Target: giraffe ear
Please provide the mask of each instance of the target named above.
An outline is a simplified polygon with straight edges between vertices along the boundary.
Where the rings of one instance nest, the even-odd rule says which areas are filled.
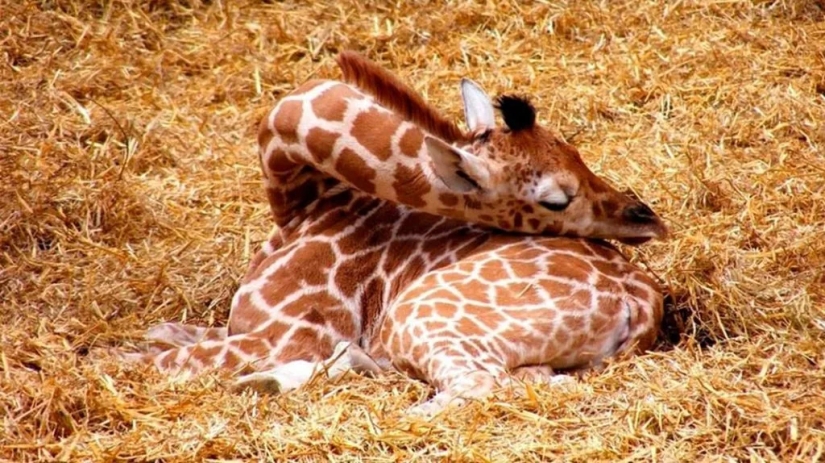
[[[482,129],[495,127],[495,116],[493,104],[490,98],[479,85],[470,79],[462,78],[461,83],[461,92],[464,107],[465,119],[468,129],[472,132]]]
[[[489,169],[484,161],[466,151],[448,144],[440,139],[428,135],[424,137],[428,154],[433,162],[433,169],[435,173],[445,184],[449,188],[457,192],[464,193],[481,190],[488,185],[489,175]]]

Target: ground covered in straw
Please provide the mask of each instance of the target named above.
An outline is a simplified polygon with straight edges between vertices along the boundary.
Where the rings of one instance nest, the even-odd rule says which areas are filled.
[[[30,0],[0,2],[0,380],[0,458],[21,461],[262,459],[404,461],[411,460],[530,461],[563,457],[571,461],[703,461],[724,458],[813,461],[825,454],[825,117],[825,5],[820,1],[678,2],[450,2],[441,8],[426,2],[239,2]],[[425,423],[404,417],[403,410],[431,392],[424,386],[395,375],[375,380],[351,377],[337,383],[321,382],[281,397],[230,394],[221,375],[210,375],[188,384],[175,384],[147,369],[127,369],[114,362],[106,349],[135,346],[145,328],[167,319],[215,326],[225,323],[232,294],[248,260],[270,228],[254,147],[256,123],[281,95],[311,76],[339,76],[331,58],[344,48],[358,49],[395,71],[453,117],[461,117],[457,83],[462,75],[474,78],[492,92],[515,91],[533,94],[543,120],[576,142],[591,167],[621,187],[632,187],[672,224],[673,239],[626,252],[669,285],[668,319],[662,345],[648,356],[614,364],[566,389],[539,388],[525,398],[488,400]]]

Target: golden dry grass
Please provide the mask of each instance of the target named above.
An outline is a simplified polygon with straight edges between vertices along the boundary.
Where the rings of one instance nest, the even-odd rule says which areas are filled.
[[[0,321],[0,457],[15,461],[212,460],[459,461],[647,461],[818,460],[825,455],[825,6],[822,1],[744,1],[488,2],[320,2],[310,7],[301,2],[72,0],[0,1]],[[543,121],[574,137],[591,167],[622,187],[632,187],[672,224],[673,239],[627,251],[669,284],[669,317],[662,347],[648,356],[617,363],[567,389],[537,388],[533,397],[480,402],[426,424],[403,417],[404,409],[427,395],[430,389],[395,374],[378,380],[350,377],[336,383],[320,382],[281,397],[230,394],[218,374],[177,385],[149,370],[117,366],[105,349],[133,346],[147,327],[164,320],[223,325],[233,292],[249,258],[270,228],[254,147],[256,123],[281,95],[311,76],[339,76],[331,58],[344,47],[359,50],[394,70],[456,119],[461,115],[457,84],[462,75],[476,79],[491,92],[516,91],[534,95]]]

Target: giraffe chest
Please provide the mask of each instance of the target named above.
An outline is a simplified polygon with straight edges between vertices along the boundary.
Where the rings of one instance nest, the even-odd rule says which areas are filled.
[[[278,247],[250,270],[234,297],[229,323],[230,333],[243,333],[260,329],[270,323],[310,323],[323,328],[335,339],[355,339],[367,332],[381,313],[410,283],[428,271],[453,262],[464,252],[483,239],[483,233],[476,229],[444,219],[410,211],[399,206],[369,198],[352,197],[345,210],[320,208],[317,217],[306,221],[291,235],[282,236]]]

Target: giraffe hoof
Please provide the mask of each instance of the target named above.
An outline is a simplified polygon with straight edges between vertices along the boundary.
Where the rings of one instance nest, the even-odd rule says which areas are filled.
[[[353,349],[351,343],[347,342],[339,342],[334,348],[333,354],[325,363],[326,373],[329,378],[337,378],[344,375],[348,371],[352,369],[351,353]]]
[[[563,374],[558,374],[551,376],[547,381],[548,386],[567,386],[575,383],[575,379],[571,376]]]
[[[373,359],[360,347],[354,343],[346,342],[339,342],[335,348],[331,359],[338,359],[332,364],[340,363],[342,368],[351,370],[357,373],[369,376],[376,376],[386,369],[381,366]]]
[[[432,418],[449,408],[451,409],[460,408],[466,404],[466,400],[460,397],[448,397],[437,395],[429,400],[420,404],[410,407],[407,411],[408,415],[424,418]]]
[[[411,407],[407,410],[407,414],[414,417],[423,418],[432,418],[444,409],[437,404],[436,404],[431,401],[425,402]]]
[[[263,394],[276,394],[294,390],[308,383],[321,369],[318,363],[299,360],[297,361],[289,362],[271,370],[252,373],[244,376],[234,382],[233,389],[237,391],[244,390],[254,390]]]
[[[273,395],[281,393],[281,383],[270,374],[262,373],[253,373],[236,380],[232,388],[233,392],[254,391],[261,395]]]

